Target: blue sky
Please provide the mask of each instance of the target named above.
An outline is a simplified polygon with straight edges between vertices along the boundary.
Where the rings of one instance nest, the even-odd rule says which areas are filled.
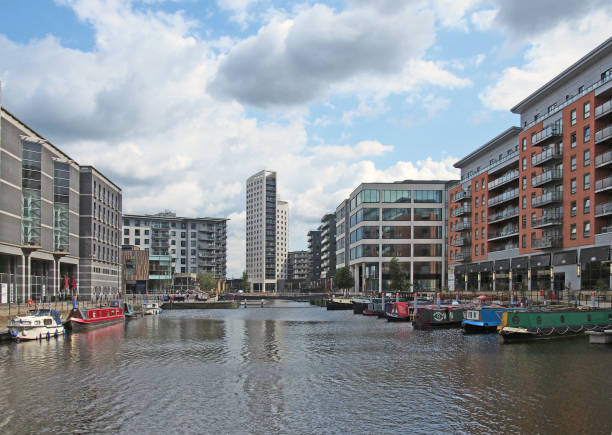
[[[83,164],[93,164],[123,187],[125,213],[151,213],[168,208],[182,215],[230,217],[228,275],[239,276],[244,266],[244,182],[249,175],[264,168],[278,171],[281,198],[290,201],[290,250],[305,249],[307,232],[361,182],[457,177],[453,163],[519,120],[508,109],[608,37],[612,8],[606,0],[515,2],[499,0],[367,0],[284,2],[267,0],[107,0],[42,0],[22,1],[0,0],[0,75],[3,106]]]

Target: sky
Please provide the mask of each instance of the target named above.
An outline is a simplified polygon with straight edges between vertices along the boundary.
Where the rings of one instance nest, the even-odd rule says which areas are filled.
[[[408,179],[457,179],[456,161],[519,121],[508,109],[611,36],[612,3],[607,0],[515,0],[345,0],[286,2],[271,0],[0,0],[0,73],[3,106],[81,164],[92,164],[123,188],[123,213],[143,214],[171,210],[182,216],[228,217],[228,277],[240,277],[245,265],[245,180],[262,169],[277,171],[279,196],[290,203],[290,250],[306,249],[307,234],[362,182],[387,182]]]

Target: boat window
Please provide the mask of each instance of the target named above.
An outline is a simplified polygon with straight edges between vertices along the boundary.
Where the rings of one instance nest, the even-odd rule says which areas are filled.
[[[536,320],[537,324],[541,324],[542,323],[542,319],[541,316],[537,316]]]
[[[44,319],[44,325],[47,325],[48,326],[52,324],[52,320],[50,319]]]
[[[512,317],[512,321],[514,324],[518,324],[520,320],[518,315],[515,315]]]
[[[92,313],[92,318],[96,318],[96,314],[97,314],[94,310]]]
[[[114,309],[113,311],[112,309],[110,312],[111,315],[114,315],[115,313]]]
[[[108,316],[108,312],[107,309],[104,313],[104,316]]]

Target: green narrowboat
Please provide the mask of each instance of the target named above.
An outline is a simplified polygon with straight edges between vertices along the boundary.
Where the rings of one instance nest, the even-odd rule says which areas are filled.
[[[504,313],[498,331],[500,341],[504,343],[526,340],[560,338],[581,335],[588,331],[601,331],[612,328],[612,309],[579,309],[565,308],[563,309],[517,311],[508,311]]]

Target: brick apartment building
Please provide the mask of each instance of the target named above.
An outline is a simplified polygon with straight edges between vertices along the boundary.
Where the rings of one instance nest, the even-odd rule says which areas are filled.
[[[511,127],[455,164],[461,171],[461,182],[449,191],[449,287],[461,290],[550,290],[609,289],[612,283],[610,271],[610,249],[612,235],[612,37],[515,106],[511,111],[520,116],[520,127]]]

